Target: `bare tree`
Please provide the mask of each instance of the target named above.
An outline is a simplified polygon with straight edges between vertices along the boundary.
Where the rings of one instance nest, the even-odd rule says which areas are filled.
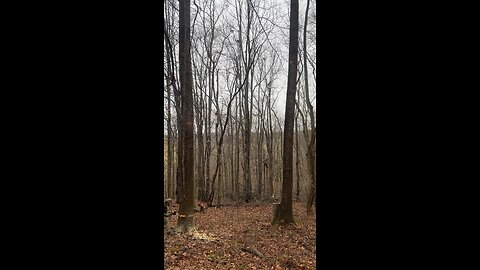
[[[166,20],[164,17],[164,32],[166,47],[166,63],[167,61],[165,76],[166,80],[167,102],[167,146],[168,150],[167,155],[167,182],[168,196],[172,198],[175,193],[180,194],[180,186],[178,185],[179,179],[178,169],[177,168],[176,186],[173,180],[174,157],[173,159],[175,144],[175,136],[171,105],[172,103],[176,111],[177,115],[179,115],[180,107],[180,97],[178,89],[178,83],[175,74],[175,43],[173,27],[174,12],[172,10],[173,8],[169,5],[165,5],[165,12]],[[175,101],[172,101],[170,93],[173,89],[174,96]],[[177,201],[179,201],[181,197],[177,196]],[[176,166],[181,166],[179,162]],[[180,122],[179,118],[176,119]]]
[[[308,14],[310,0],[307,0],[305,15],[304,31],[303,35],[304,71],[304,76],[305,84],[304,82],[305,92],[305,100],[307,105],[308,111],[310,118],[310,131],[311,133],[307,153],[308,169],[310,177],[310,191],[307,203],[307,213],[310,214],[315,197],[316,192],[315,187],[316,187],[315,170],[315,157],[316,153],[315,144],[316,133],[315,122],[315,117],[309,94],[308,73],[308,68],[307,61],[308,57],[307,52],[307,36]]]
[[[194,170],[194,198],[205,202],[209,205],[247,201],[281,196],[287,205],[289,199],[284,195],[288,179],[285,164],[289,150],[287,144],[291,143],[296,152],[292,159],[292,181],[290,193],[295,192],[295,199],[308,202],[313,193],[312,166],[315,154],[311,149],[315,121],[311,116],[314,111],[310,101],[315,97],[310,89],[315,87],[316,79],[304,78],[315,66],[314,45],[312,41],[314,23],[298,26],[304,28],[303,46],[297,47],[296,76],[294,80],[296,97],[293,115],[293,136],[288,134],[289,111],[290,101],[286,104],[285,118],[278,108],[283,76],[276,76],[286,71],[285,63],[289,63],[288,73],[292,72],[292,63],[286,57],[285,48],[294,41],[282,32],[288,24],[278,0],[267,1],[255,0],[228,0],[216,1],[194,0],[187,4],[191,10],[191,27],[183,30],[185,13],[180,14],[179,1],[165,0],[164,26],[165,38],[165,86],[164,90],[165,110],[165,196],[171,197],[176,195],[176,201],[182,206],[190,195],[187,185],[188,170]],[[188,165],[190,137],[186,128],[193,128],[193,165]],[[185,57],[189,57],[190,75],[185,75]],[[191,84],[191,101],[184,93]],[[186,41],[184,31],[189,31],[189,41]],[[185,76],[192,80],[185,84]],[[291,92],[291,81],[286,92]],[[290,60],[292,50],[288,48]]]
[[[294,223],[292,204],[292,193],[293,171],[293,142],[295,107],[296,86],[297,68],[298,40],[298,33],[299,29],[298,14],[299,7],[298,0],[291,0],[290,9],[290,28],[288,78],[287,81],[287,94],[285,114],[285,119],[283,155],[283,178],[281,203],[278,210],[275,214],[273,224],[285,224]]]
[[[194,125],[193,96],[192,92],[193,84],[192,69],[190,47],[190,0],[179,0],[179,64],[181,88],[181,97],[182,129],[183,145],[182,174],[181,181],[183,185],[182,197],[179,208],[179,216],[177,226],[178,231],[183,232],[195,230],[194,213],[194,189],[195,185],[194,180]]]

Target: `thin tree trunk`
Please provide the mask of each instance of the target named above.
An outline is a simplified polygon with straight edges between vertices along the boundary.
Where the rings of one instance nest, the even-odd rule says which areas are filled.
[[[303,34],[304,68],[305,88],[306,102],[311,122],[310,129],[311,135],[308,147],[307,153],[308,167],[310,178],[310,191],[309,198],[307,204],[307,214],[311,214],[311,211],[315,196],[315,163],[314,165],[315,157],[315,139],[316,135],[315,128],[315,119],[312,105],[310,101],[309,93],[308,76],[308,67],[307,62],[308,58],[307,53],[307,32],[308,12],[309,8],[310,0],[307,0],[305,15],[304,31]]]
[[[230,149],[229,153],[230,159],[230,175],[229,173],[230,181],[230,189],[229,191],[230,195],[230,199],[233,199],[235,192],[235,185],[234,172],[235,164],[234,145],[234,127],[233,122],[230,126],[229,139],[230,137],[229,143],[230,141],[229,149]]]
[[[245,138],[244,143],[244,154],[245,152],[244,161],[244,168],[245,190],[245,200],[247,203],[251,200],[252,187],[250,167],[250,158],[251,136],[251,125],[249,103],[249,79],[250,73],[247,69],[245,70],[246,82],[247,82],[244,91],[245,124],[244,129]],[[247,19],[246,42],[246,57],[245,64],[250,66],[250,61],[252,61],[250,53],[250,35],[251,19],[252,19],[250,6],[250,2],[247,2]]]
[[[300,150],[299,147],[298,128],[298,115],[297,115],[295,123],[295,131],[296,151],[296,194],[296,200],[299,201],[300,201],[300,174],[299,161],[300,163],[299,154]]]
[[[195,71],[194,73],[195,91],[195,106],[197,129],[197,148],[196,177],[198,185],[197,186],[197,200],[203,200],[204,196],[205,188],[205,164],[204,133],[203,135],[204,121],[203,115],[204,107],[204,102],[203,95],[202,91],[204,87],[203,78],[203,74],[202,69],[198,68],[194,57],[192,57],[192,64]]]
[[[203,125],[203,121],[199,120],[203,118],[202,117],[199,113],[197,120],[198,118],[197,133],[197,168],[198,190],[198,197],[200,201],[204,196],[205,183],[204,182],[204,158],[203,131],[202,133]]]
[[[238,199],[240,195],[240,181],[239,183],[240,177],[240,125],[238,120],[236,131],[236,135],[235,154],[236,159],[235,170],[235,177],[234,175],[235,181],[235,198]],[[238,103],[238,99],[237,101],[236,107],[237,115],[237,119],[241,119],[241,111],[237,108],[239,108]]]
[[[263,169],[263,132],[261,128],[262,123],[262,115],[259,113],[258,125],[257,130],[257,137],[258,135],[257,142],[257,192],[258,196],[262,196],[263,186],[263,181],[262,177],[263,177],[262,173]],[[258,103],[259,109],[260,107],[260,100]]]
[[[271,94],[272,96],[271,87],[272,82],[271,80],[268,87],[267,103],[268,111],[267,116],[267,120],[268,130],[265,134],[269,134],[266,140],[268,159],[267,157],[268,179],[268,196],[270,197],[274,195],[274,186],[273,182],[274,172],[274,153],[273,151],[274,137],[272,119],[272,113]]]
[[[167,197],[173,198],[173,188],[172,161],[173,157],[172,144],[172,128],[171,123],[172,119],[171,114],[171,94],[170,96],[171,86],[170,88],[171,80],[170,78],[171,74],[170,66],[167,62],[167,74],[168,72],[167,79]],[[169,61],[168,59],[167,57],[167,61]]]

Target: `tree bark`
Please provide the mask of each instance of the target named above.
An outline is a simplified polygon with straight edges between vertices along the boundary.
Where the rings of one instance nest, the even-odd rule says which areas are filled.
[[[315,126],[315,119],[312,105],[310,101],[309,93],[308,76],[308,68],[307,61],[308,57],[307,52],[307,32],[308,12],[309,8],[310,0],[307,0],[305,15],[304,31],[303,36],[304,68],[305,88],[306,102],[311,122],[310,123],[310,131],[311,135],[307,151],[308,169],[310,177],[310,191],[309,198],[307,204],[307,214],[311,214],[311,211],[315,196],[315,181],[316,183],[315,174],[315,157],[316,153],[315,144],[316,131]]]
[[[283,153],[283,172],[282,195],[279,216],[274,217],[273,224],[285,224],[294,223],[292,204],[293,160],[293,142],[294,120],[295,107],[296,85],[298,46],[298,32],[299,28],[298,19],[298,8],[299,10],[298,0],[291,0],[290,10],[290,17],[289,60],[287,86],[287,94],[285,114]]]
[[[184,232],[195,230],[194,213],[194,192],[195,187],[194,178],[194,123],[193,100],[192,87],[193,89],[193,81],[191,61],[190,42],[190,0],[179,0],[179,64],[181,88],[182,116],[182,122],[183,126],[182,130],[183,136],[183,173],[182,181],[183,185],[182,199],[179,208],[179,216],[177,226],[177,231]]]

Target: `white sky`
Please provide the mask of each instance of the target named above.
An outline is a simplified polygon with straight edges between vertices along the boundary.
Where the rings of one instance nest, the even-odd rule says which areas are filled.
[[[279,116],[283,121],[284,118],[286,102],[287,80],[288,66],[288,62],[284,62],[283,69],[278,76],[278,79],[273,83],[274,87],[280,91],[277,101],[275,105]],[[278,0],[277,2],[281,5],[282,9],[281,21],[278,26],[289,28],[290,1],[286,0]],[[278,43],[273,45],[285,45],[278,48],[277,49],[284,59],[288,61],[288,44],[289,30],[287,29],[277,28],[278,35],[287,37],[284,41],[286,44],[282,43]],[[303,28],[305,16],[306,0],[299,0],[299,25],[300,23],[299,37],[301,41],[298,46],[302,46],[303,42]],[[314,98],[316,95],[314,86],[312,82],[314,78],[311,74],[309,76],[310,93],[310,100],[314,101],[312,104],[314,108],[316,107]],[[310,12],[312,11],[312,2],[315,0],[311,0],[309,8]],[[312,73],[312,69],[309,65],[309,74]]]

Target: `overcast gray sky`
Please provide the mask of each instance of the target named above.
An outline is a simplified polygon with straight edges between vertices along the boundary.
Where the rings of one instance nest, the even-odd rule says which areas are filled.
[[[278,27],[275,27],[273,32],[268,36],[272,44],[280,55],[281,59],[276,60],[280,62],[282,67],[273,84],[274,89],[279,92],[275,107],[278,116],[283,120],[284,118],[286,98],[287,79],[288,59],[289,18],[290,0],[267,0],[268,2],[272,1],[278,8],[279,16],[276,16],[275,20]],[[299,37],[301,41],[299,45],[302,46],[303,40],[303,29],[306,0],[299,0],[299,20],[300,26]],[[309,72],[310,98],[313,102],[312,106],[315,106],[315,101],[314,97],[316,96],[314,85],[313,83],[312,68],[309,66]],[[216,0],[216,2],[219,6],[224,3],[234,3],[235,0]],[[208,0],[196,0],[197,4],[202,3],[202,1],[210,1]],[[310,13],[315,8],[310,3]],[[309,30],[313,28],[310,25],[315,22],[309,22]],[[196,10],[192,0],[192,10]],[[314,47],[309,49],[310,54],[315,48]],[[314,46],[314,44],[309,44],[310,46]]]

